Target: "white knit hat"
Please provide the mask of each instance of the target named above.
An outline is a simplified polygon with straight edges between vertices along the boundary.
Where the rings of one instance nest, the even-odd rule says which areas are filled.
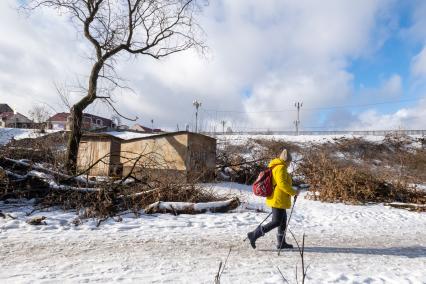
[[[292,157],[290,153],[286,150],[288,149],[283,149],[283,150],[280,155],[279,158],[284,161],[286,162],[290,162],[292,161]]]

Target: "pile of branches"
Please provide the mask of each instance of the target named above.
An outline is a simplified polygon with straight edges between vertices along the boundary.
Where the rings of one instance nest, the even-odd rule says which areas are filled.
[[[156,202],[185,202],[184,206],[179,206],[179,210],[175,210],[170,213],[179,214],[186,213],[190,214],[203,213],[207,211],[222,212],[234,209],[239,205],[239,200],[231,197],[218,196],[212,191],[193,183],[180,182],[166,176],[147,177],[140,179],[130,178],[131,174],[127,175],[122,179],[106,179],[102,181],[97,181],[81,176],[71,176],[52,168],[45,163],[41,164],[26,160],[17,160],[0,157],[0,200],[6,201],[12,199],[18,199],[22,198],[35,199],[37,208],[46,208],[54,206],[58,206],[64,209],[75,209],[80,213],[80,217],[87,218],[95,217],[102,219],[114,216],[122,211],[130,211],[136,214],[142,209],[146,209]],[[194,210],[193,204],[200,203],[207,203],[202,210]],[[146,213],[168,212],[166,210],[152,210]]]

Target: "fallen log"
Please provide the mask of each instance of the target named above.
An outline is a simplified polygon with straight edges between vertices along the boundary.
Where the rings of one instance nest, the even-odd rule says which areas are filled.
[[[239,198],[234,198],[228,200],[222,201],[202,203],[173,202],[165,202],[159,201],[147,206],[144,211],[146,214],[163,213],[168,213],[176,215],[181,214],[197,214],[209,212],[216,213],[224,213],[237,208],[240,204]]]
[[[26,223],[30,224],[31,225],[47,225],[47,224],[44,220],[48,219],[44,216],[36,216],[32,218],[27,220]]]
[[[386,206],[389,206],[395,208],[401,209],[405,209],[410,211],[425,212],[426,212],[426,205],[424,204],[405,203],[394,202],[392,203],[385,203]]]

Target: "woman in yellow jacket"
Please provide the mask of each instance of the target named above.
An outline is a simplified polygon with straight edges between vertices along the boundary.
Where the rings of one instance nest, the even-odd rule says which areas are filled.
[[[299,191],[292,189],[292,180],[290,176],[287,172],[287,169],[292,159],[290,154],[285,148],[278,158],[273,159],[267,167],[272,168],[272,184],[274,189],[272,194],[266,198],[266,205],[272,208],[272,221],[263,226],[259,226],[253,231],[248,233],[247,236],[252,247],[256,248],[255,243],[257,239],[273,229],[278,227],[277,242],[277,249],[290,248],[294,247],[283,239],[287,221],[286,209],[291,208],[291,196],[297,195]]]

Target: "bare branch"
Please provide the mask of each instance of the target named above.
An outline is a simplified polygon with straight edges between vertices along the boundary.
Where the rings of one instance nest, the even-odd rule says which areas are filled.
[[[127,117],[120,113],[114,106],[111,102],[110,99],[101,99],[105,102],[110,106],[117,115],[124,119],[131,121],[135,121],[138,119],[137,115],[134,119],[132,118]]]

